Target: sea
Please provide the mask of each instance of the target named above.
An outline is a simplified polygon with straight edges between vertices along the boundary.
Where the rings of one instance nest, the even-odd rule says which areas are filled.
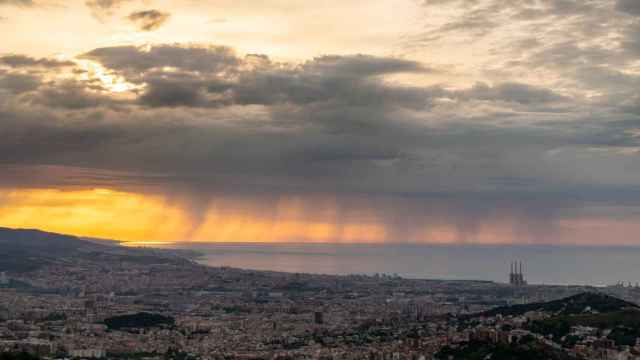
[[[640,247],[597,247],[534,245],[438,245],[404,244],[285,244],[244,243],[171,243],[158,246],[164,248],[196,250],[203,255],[197,260],[203,264],[216,267],[225,266],[238,268],[287,272],[343,275],[350,274],[380,274],[397,275],[405,278],[459,280],[484,280],[500,282],[508,282],[511,261],[522,261],[525,279],[532,284],[583,285],[602,286],[611,285],[621,282],[635,284],[640,281]]]

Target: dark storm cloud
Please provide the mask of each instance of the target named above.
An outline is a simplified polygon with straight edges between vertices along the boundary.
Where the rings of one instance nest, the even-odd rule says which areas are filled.
[[[638,205],[638,194],[627,185],[640,178],[629,163],[619,163],[625,157],[596,154],[596,159],[583,149],[591,147],[619,148],[639,145],[630,130],[640,125],[640,120],[630,118],[614,123],[600,123],[595,119],[583,118],[580,124],[546,122],[533,124],[517,116],[509,127],[484,123],[494,117],[465,119],[464,110],[448,114],[447,122],[430,127],[422,117],[413,118],[414,102],[363,97],[341,99],[348,95],[341,91],[330,97],[324,91],[307,93],[302,100],[267,102],[237,112],[238,102],[232,99],[206,109],[210,85],[218,96],[244,83],[240,64],[229,79],[211,85],[216,76],[201,76],[153,70],[138,77],[148,88],[131,107],[112,108],[62,95],[81,84],[51,83],[35,93],[50,101],[0,102],[0,160],[4,172],[0,185],[19,187],[75,186],[102,187],[166,194],[193,212],[192,218],[202,220],[203,212],[224,197],[233,197],[234,205],[248,201],[248,215],[269,217],[273,215],[273,204],[289,196],[305,196],[302,218],[317,219],[319,199],[326,193],[334,195],[339,223],[370,221],[385,226],[389,241],[419,241],[424,239],[412,232],[418,223],[426,227],[452,225],[462,241],[472,241],[485,223],[509,219],[519,240],[550,241],[556,233],[554,220],[589,203]],[[472,87],[460,93],[439,89],[414,89],[429,99],[452,98],[462,107],[479,98],[484,102],[511,102],[528,107],[535,100],[545,103],[565,100],[534,87],[498,84]],[[357,76],[343,70],[309,64],[284,71],[287,83],[296,80],[302,89],[316,85],[321,77],[356,80],[364,93],[366,85],[383,92],[393,92],[399,86],[371,80],[381,71],[364,71]],[[422,111],[438,114],[436,102]],[[292,98],[294,91],[277,91]],[[548,151],[568,147],[550,156]],[[590,181],[576,182],[575,177],[579,176]],[[52,95],[54,85],[61,96]],[[276,69],[261,69],[271,75]],[[44,170],[39,164],[50,164]]]
[[[247,55],[244,59],[237,56],[234,50],[225,46],[211,46],[205,47],[170,45],[157,45],[149,48],[129,46],[108,47],[96,49],[81,56],[99,62],[105,66],[118,71],[145,71],[156,68],[167,67],[173,67],[183,70],[207,72],[214,73],[226,70],[231,70],[245,64],[253,64],[256,59],[259,66],[278,67],[278,63],[273,65],[266,55],[253,54]],[[351,56],[323,56],[304,63],[299,66],[301,70],[312,74],[351,77],[371,76],[402,72],[426,72],[430,70],[417,62],[399,59],[378,57],[363,55]]]
[[[543,104],[551,102],[559,102],[567,99],[551,90],[521,83],[503,83],[492,87],[485,83],[478,83],[468,90],[460,92],[461,96],[475,99],[514,102],[522,104]]]
[[[163,45],[146,49],[135,47],[117,47],[97,49],[85,54],[84,58],[100,62],[104,66],[127,77],[130,81],[147,84],[139,103],[154,107],[169,106],[217,107],[229,105],[269,105],[288,104],[301,105],[323,103],[339,103],[361,106],[383,107],[388,104],[418,109],[428,106],[432,94],[430,89],[384,84],[378,76],[404,72],[429,74],[429,69],[414,61],[361,55],[345,56],[323,56],[296,66],[272,63],[265,55],[248,55],[243,58],[237,56],[234,51],[226,47],[187,47]],[[172,71],[163,71],[168,66]]]
[[[66,67],[72,66],[75,64],[70,61],[61,61],[53,59],[47,58],[35,58],[23,55],[15,54],[0,56],[0,65],[4,65],[16,68],[25,67],[41,67],[45,68]]]
[[[180,81],[176,79],[152,79],[148,80],[146,90],[140,98],[140,103],[146,105],[153,107],[168,107],[185,106],[189,107],[200,106],[206,106],[212,103],[207,101],[204,87],[205,83],[199,80],[191,81]]]
[[[169,20],[171,14],[154,9],[150,10],[137,11],[130,14],[127,19],[133,23],[142,31],[152,31],[156,30]]]
[[[89,91],[85,85],[71,81],[64,81],[43,86],[38,92],[27,98],[30,102],[53,108],[74,109],[85,109],[116,104],[117,102],[108,96]]]
[[[304,71],[315,74],[334,75],[340,76],[357,77],[379,75],[392,73],[409,72],[428,72],[429,70],[421,64],[417,62],[400,59],[379,57],[364,55],[353,55],[351,56],[326,56],[318,57],[311,61],[306,62],[301,67]]]
[[[114,140],[114,129],[109,129],[100,124],[99,118],[84,113],[82,121],[69,118],[66,127],[64,116],[53,109],[49,110],[32,106],[16,108],[9,104],[0,109],[0,121],[2,125],[0,134],[4,139],[0,145],[0,163],[9,164],[41,164],[52,160],[54,151],[59,157],[59,162],[64,162],[67,154],[94,151],[105,141]]]
[[[640,21],[629,27],[624,34],[625,36],[624,40],[622,44],[623,49],[627,51],[631,58],[631,61],[635,57],[640,56]]]
[[[303,70],[281,71],[253,72],[241,75],[235,85],[229,90],[224,90],[230,92],[234,103],[249,105],[253,104],[266,105],[285,103],[300,105],[326,102],[347,104],[353,106],[362,106],[383,107],[387,105],[395,105],[419,109],[427,106],[430,98],[429,90],[421,88],[385,85],[374,79],[367,77],[350,77],[337,74],[316,74],[312,72],[307,72]]]
[[[241,61],[230,47],[222,46],[196,47],[189,47],[166,45],[152,46],[148,51],[143,48],[131,46],[121,46],[96,49],[83,55],[82,58],[96,61],[111,69],[128,73],[136,73],[162,67],[173,67],[184,70],[207,72],[218,72],[235,68]]]
[[[265,55],[238,56],[232,49],[222,46],[198,47],[163,45],[146,48],[118,47],[96,49],[82,56],[98,63],[141,88],[128,93],[128,100],[118,100],[98,84],[87,82],[49,82],[0,101],[0,135],[7,140],[0,145],[1,162],[24,166],[43,164],[136,173],[144,181],[212,193],[222,189],[268,191],[335,192],[397,195],[402,194],[488,193],[491,198],[504,192],[553,193],[561,202],[567,188],[586,189],[598,185],[605,194],[607,186],[623,188],[640,181],[640,169],[630,164],[630,154],[640,143],[635,131],[640,123],[631,110],[611,109],[613,103],[598,107],[541,86],[515,82],[480,83],[464,89],[451,89],[445,86],[413,86],[387,81],[386,76],[403,73],[415,76],[430,76],[434,71],[416,62],[395,58],[360,55],[319,57],[299,64],[274,63]],[[561,118],[549,109],[563,111]],[[588,106],[590,111],[571,110]],[[131,178],[122,181],[130,185]]]
[[[617,0],[616,4],[616,8],[620,11],[628,13],[634,15],[640,15],[640,2],[639,2],[635,0]]]
[[[13,93],[18,94],[31,91],[36,89],[40,86],[41,82],[40,77],[32,75],[24,74],[6,74],[4,75],[0,74],[0,89],[5,89]]]
[[[298,63],[279,63],[262,54],[239,55],[228,46],[198,46],[171,44],[152,46],[118,46],[95,49],[78,57],[101,64],[117,87],[103,79],[60,81],[73,70],[72,63],[14,55],[0,57],[0,163],[3,168],[48,168],[33,176],[26,170],[12,172],[10,185],[35,183],[117,188],[132,187],[158,193],[186,192],[194,212],[204,212],[215,197],[230,194],[255,198],[260,213],[270,217],[277,194],[337,194],[341,208],[375,208],[382,214],[376,222],[389,224],[392,237],[403,238],[406,229],[446,213],[456,220],[458,232],[471,235],[486,221],[518,215],[517,232],[546,236],[554,220],[586,204],[640,206],[640,77],[637,73],[640,34],[633,2],[610,0],[575,1],[565,0],[516,1],[502,0],[433,0],[425,3],[458,7],[450,20],[410,40],[437,55],[437,40],[468,43],[475,54],[477,47],[491,47],[469,66],[450,65],[446,77],[425,64],[401,58],[364,55],[321,56]],[[89,1],[90,6],[102,13],[125,9],[124,1]]]

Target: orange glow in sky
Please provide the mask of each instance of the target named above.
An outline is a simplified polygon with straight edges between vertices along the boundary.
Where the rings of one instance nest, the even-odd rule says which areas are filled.
[[[263,199],[216,196],[197,208],[185,200],[165,196],[104,189],[65,190],[47,189],[18,189],[4,191],[0,189],[0,226],[14,228],[35,228],[47,231],[90,237],[113,239],[144,245],[150,245],[166,242],[283,242],[358,243],[402,242],[448,244],[457,243],[492,244],[552,242],[554,236],[561,236],[564,244],[606,244],[612,228],[630,232],[640,231],[640,226],[634,219],[620,220],[609,220],[585,216],[560,219],[554,222],[556,233],[545,239],[530,235],[517,218],[499,214],[486,218],[471,230],[457,227],[455,217],[430,218],[426,216],[413,218],[411,229],[402,226],[400,230],[384,220],[389,211],[362,204],[346,210],[333,196],[311,198],[291,195],[277,198],[272,203]]]
[[[40,189],[36,190],[14,190],[0,193],[0,225],[15,228],[35,228],[47,231],[72,234],[80,236],[106,238],[124,240],[163,240],[180,238],[188,221],[180,210],[165,203],[161,198],[103,189],[65,191],[49,189]]]
[[[221,199],[205,211],[201,221],[196,221],[179,203],[168,201],[165,197],[101,189],[63,191],[48,189],[14,190],[0,193],[0,226],[16,228],[36,228],[48,231],[91,237],[115,239],[126,241],[154,243],[160,241],[277,242],[294,241],[327,242],[337,241],[354,242],[380,242],[385,240],[385,227],[371,223],[349,223],[337,224],[335,218],[307,219],[303,217],[304,209],[298,199],[284,199],[278,202],[269,216],[260,214],[243,204],[231,204],[229,199]]]

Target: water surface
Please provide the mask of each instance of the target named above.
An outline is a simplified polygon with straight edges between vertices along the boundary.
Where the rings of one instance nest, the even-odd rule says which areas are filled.
[[[640,281],[640,247],[581,247],[533,246],[408,245],[336,244],[262,244],[250,243],[200,244],[176,243],[160,245],[164,247],[199,250],[205,255],[199,261],[210,266],[227,266],[250,269],[329,274],[373,274],[378,273],[395,274],[411,278],[492,280],[502,282],[508,281],[509,263],[513,260],[524,261],[525,276],[530,283],[545,284],[578,284],[600,285],[613,284],[619,281],[632,282]]]

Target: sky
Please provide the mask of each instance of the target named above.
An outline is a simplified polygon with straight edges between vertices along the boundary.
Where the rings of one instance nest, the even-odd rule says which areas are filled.
[[[283,242],[640,245],[640,149],[640,0],[325,0],[313,2],[293,0],[0,0],[0,215],[0,226],[39,229],[85,236],[141,242],[172,241],[215,242]]]

